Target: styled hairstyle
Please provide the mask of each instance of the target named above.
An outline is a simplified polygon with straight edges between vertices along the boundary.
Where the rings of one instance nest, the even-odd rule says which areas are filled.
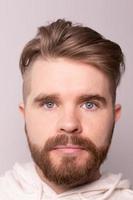
[[[100,34],[91,28],[82,26],[83,25],[73,24],[72,22],[62,19],[58,19],[58,20],[46,26],[40,27],[36,36],[32,40],[27,43],[22,52],[20,59],[20,68],[22,75],[23,79],[25,79],[25,75],[27,70],[31,68],[33,62],[40,57],[45,59],[52,58],[66,58],[82,62],[88,64],[90,64],[97,68],[101,71],[107,75],[111,82],[111,93],[114,99],[116,95],[116,89],[120,81],[121,76],[125,69],[124,61],[124,57],[122,51],[120,47],[117,43],[111,41],[105,38]],[[25,90],[26,84],[23,88],[23,92]]]

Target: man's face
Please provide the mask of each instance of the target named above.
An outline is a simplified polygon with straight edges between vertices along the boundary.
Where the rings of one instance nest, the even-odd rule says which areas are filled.
[[[46,61],[40,59],[34,62],[33,67],[30,73],[31,79],[31,90],[25,105],[21,104],[20,107],[24,114],[26,131],[31,153],[34,160],[41,170],[45,178],[57,184],[72,185],[77,185],[91,180],[105,158],[107,153],[111,138],[115,121],[119,117],[120,108],[118,105],[114,107],[112,100],[110,89],[110,83],[107,76],[93,66],[78,62],[61,58],[53,59]]]

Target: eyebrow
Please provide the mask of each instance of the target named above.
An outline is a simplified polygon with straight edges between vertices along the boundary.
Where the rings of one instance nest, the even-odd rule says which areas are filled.
[[[78,96],[76,101],[78,102],[76,103],[81,103],[87,101],[92,101],[92,100],[101,102],[102,104],[106,106],[107,105],[107,101],[106,98],[98,94],[84,94],[80,96]],[[34,98],[32,103],[35,104],[40,103],[46,101],[55,101],[59,103],[61,102],[61,100],[60,95],[55,93],[56,94],[45,94],[41,93]]]
[[[104,106],[105,104],[106,106],[107,102],[106,98],[98,94],[88,94],[90,95],[86,94],[88,95],[84,94],[86,95],[81,95],[78,100],[78,102],[82,103],[82,102],[86,101],[90,101],[93,100],[101,102]]]

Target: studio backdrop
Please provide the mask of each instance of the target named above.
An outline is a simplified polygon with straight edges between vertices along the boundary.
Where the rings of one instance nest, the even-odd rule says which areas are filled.
[[[132,171],[133,167],[133,93],[133,38],[133,0],[53,0],[11,0],[0,0],[0,174],[3,174],[6,170],[11,169],[15,162],[26,162],[30,160],[30,156],[25,136],[23,119],[18,109],[18,105],[22,98],[21,91],[22,82],[19,70],[19,56],[26,42],[36,35],[37,27],[62,17],[63,18],[86,25],[96,30],[106,37],[118,43],[121,47],[125,55],[126,67],[126,72],[123,77],[121,84],[117,92],[117,102],[122,104],[122,117],[116,125],[109,155],[107,160],[103,166],[102,170],[116,173],[119,172],[123,173],[125,178],[129,178],[133,184],[133,175]]]

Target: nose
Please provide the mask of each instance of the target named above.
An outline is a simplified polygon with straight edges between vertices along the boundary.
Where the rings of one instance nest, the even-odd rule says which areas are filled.
[[[82,128],[80,118],[75,112],[69,110],[68,112],[68,109],[66,113],[65,111],[62,115],[62,116],[59,121],[58,125],[58,129],[60,133],[76,134],[80,134],[82,132]]]

